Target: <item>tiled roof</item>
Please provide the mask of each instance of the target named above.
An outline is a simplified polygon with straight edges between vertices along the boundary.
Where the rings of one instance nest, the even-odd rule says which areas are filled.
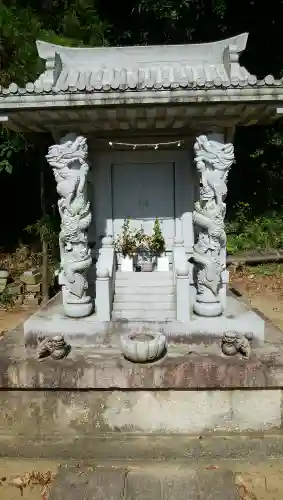
[[[230,86],[230,80],[223,65],[191,66],[193,65],[175,65],[177,66],[143,67],[140,68],[104,69],[96,71],[83,72],[71,70],[64,68],[59,76],[54,88],[55,92],[70,90],[73,86],[76,90],[99,91],[116,91],[154,89],[170,89],[179,88],[222,86]],[[255,80],[244,68],[240,68],[238,80],[248,85],[249,77],[252,84]]]
[[[270,74],[263,80],[259,80],[239,64],[239,55],[245,48],[248,35],[243,34],[227,40],[205,44],[173,46],[133,47],[106,47],[91,49],[80,49],[57,46],[43,42],[37,42],[38,52],[41,58],[46,61],[46,69],[35,82],[29,83],[23,88],[18,87],[14,82],[6,89],[0,89],[2,97],[17,94],[41,94],[50,93],[59,94],[73,92],[116,92],[156,90],[209,89],[213,88],[281,86],[283,80],[276,80]]]
[[[273,76],[269,75],[262,80],[258,80],[255,76],[245,73],[245,69],[241,68],[241,75],[229,78],[223,66],[210,66],[209,68],[185,66],[178,66],[180,67],[151,68],[132,70],[120,69],[122,70],[106,70],[83,72],[65,69],[61,73],[55,85],[50,82],[39,81],[35,82],[29,82],[23,89],[13,82],[8,88],[0,88],[0,92],[3,97],[10,95],[17,94],[21,95],[28,94],[44,94],[52,93],[56,94],[70,92],[115,92],[151,90],[162,90],[201,89],[238,87],[239,88],[248,87],[281,86],[283,83],[282,79],[276,81]]]

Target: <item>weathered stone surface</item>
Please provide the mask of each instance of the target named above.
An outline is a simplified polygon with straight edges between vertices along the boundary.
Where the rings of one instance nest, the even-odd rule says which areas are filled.
[[[40,304],[40,298],[34,294],[26,294],[28,295],[24,295],[24,299],[23,302],[24,306],[25,306],[29,307],[34,306],[32,307],[37,306]]]
[[[127,478],[126,489],[126,496],[127,500],[149,500],[153,495],[156,500],[162,500],[162,490],[161,479],[158,474],[148,474],[148,472],[142,471],[130,471]]]
[[[24,295],[21,294],[17,296],[14,299],[14,303],[16,307],[18,307],[22,306],[24,299]]]
[[[60,468],[51,490],[50,500],[94,500],[177,500],[238,500],[234,474],[230,471],[225,469],[196,471],[195,467],[191,464],[186,466],[164,465],[155,462],[150,466],[144,465],[131,469],[130,463],[128,472],[125,468],[117,466],[94,469],[77,466],[77,468],[68,467]]]
[[[31,269],[26,271],[21,275],[20,279],[24,284],[29,285],[34,285],[38,283],[42,280],[42,274],[40,270],[38,269]]]
[[[144,432],[187,433],[191,435],[202,434],[206,432],[222,431],[226,432],[237,431],[263,431],[268,429],[281,427],[281,391],[252,391],[248,392],[235,390],[231,391],[146,391],[124,392],[113,391],[104,401],[104,408],[101,414],[102,421],[112,430],[118,430],[126,432],[140,431]]]
[[[118,470],[112,469],[99,469],[91,471],[90,469],[61,468],[56,478],[50,494],[49,500],[121,500],[124,498],[124,488],[126,472],[123,468]]]
[[[25,349],[22,328],[20,327],[10,333],[0,342],[0,388],[35,388],[100,389],[114,388],[119,389],[209,389],[274,388],[283,387],[283,351],[280,344],[273,345],[268,344],[263,348],[254,348],[250,360],[243,360],[238,357],[224,357],[220,355],[220,345],[194,344],[194,337],[186,337],[186,343],[177,344],[170,342],[168,348],[168,355],[156,363],[144,365],[130,363],[124,359],[119,350],[118,341],[118,331],[113,334],[105,333],[96,339],[85,336],[85,349],[79,349],[73,348],[67,359],[59,363],[48,359],[43,363],[38,363],[35,357],[35,349]],[[74,347],[71,339],[66,334],[65,339]],[[282,333],[277,338],[281,343]]]
[[[181,471],[175,470],[175,472],[173,468],[169,471],[164,470],[166,475],[162,482],[162,498],[165,500],[199,500],[199,496],[198,479],[195,471],[188,468],[184,469]]]
[[[244,461],[274,459],[282,459],[283,453],[283,441],[282,434],[265,435],[261,434],[256,434],[225,436],[212,436],[194,437],[182,435],[166,435],[142,434],[132,435],[120,433],[102,433],[98,436],[93,435],[83,435],[63,436],[53,430],[53,434],[44,434],[44,428],[41,436],[37,435],[29,425],[28,419],[26,419],[25,433],[13,435],[7,433],[7,428],[0,433],[0,457],[32,458],[37,459],[44,458],[48,459],[56,457],[62,460],[77,459],[104,460],[139,460],[146,461],[150,460],[181,459],[188,461],[207,460],[209,464],[222,460],[231,460],[240,459]]]
[[[2,393],[0,412],[0,435],[15,439],[18,435],[37,436],[39,440],[49,437],[54,443],[58,438],[66,442],[88,437],[101,438],[105,433],[116,434],[126,433],[135,435],[144,434],[168,434],[172,433],[193,436],[205,435],[215,432],[261,432],[271,429],[275,432],[281,430],[281,391],[256,391],[247,397],[244,390],[235,402],[232,391],[191,391],[137,391],[133,392],[111,391],[47,391],[6,391]],[[246,404],[249,396],[250,403]]]
[[[204,470],[198,471],[199,489],[200,495],[197,500],[240,500],[235,486],[235,479],[234,475],[231,471],[215,470]]]
[[[22,294],[23,292],[23,288],[24,288],[22,284],[20,283],[13,283],[7,286],[7,291],[13,295],[15,295],[17,296]]]
[[[198,478],[195,470],[188,467],[181,469],[173,466],[169,468],[163,467],[155,463],[153,467],[144,467],[139,470],[129,471],[126,484],[126,500],[148,500],[152,499],[161,500],[199,500]]]
[[[3,277],[0,277],[0,293],[2,293],[6,287],[7,283],[7,278]]]
[[[208,389],[219,388],[223,389],[242,388],[268,388],[281,387],[283,383],[283,363],[276,361],[272,362],[272,357],[268,356],[263,360],[253,357],[247,362],[238,359],[224,358],[220,356],[180,356],[173,358],[168,357],[153,365],[134,365],[126,361],[117,351],[111,352],[105,348],[99,353],[96,349],[87,356],[79,353],[74,349],[64,363],[56,364],[51,360],[47,359],[44,363],[39,365],[36,359],[34,349],[31,353],[26,352],[24,356],[11,357],[13,350],[4,353],[0,348],[0,388],[35,388],[102,389],[110,388],[123,389],[135,389],[139,388],[148,389]],[[3,340],[1,347],[6,344]]]
[[[25,287],[25,291],[28,293],[40,293],[41,291],[41,283],[36,283],[38,284],[26,284]]]

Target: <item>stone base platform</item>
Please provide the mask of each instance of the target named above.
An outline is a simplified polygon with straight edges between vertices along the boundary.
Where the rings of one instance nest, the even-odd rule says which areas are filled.
[[[264,432],[281,432],[283,420],[282,414],[283,388],[283,352],[280,344],[271,343],[271,335],[264,346],[253,346],[250,360],[244,360],[240,357],[226,357],[222,355],[217,337],[197,337],[193,335],[170,339],[167,356],[153,364],[134,364],[124,359],[120,352],[117,334],[91,348],[74,346],[66,360],[56,361],[49,358],[41,362],[37,361],[35,348],[25,348],[23,332],[20,328],[8,334],[0,343],[0,386],[2,390],[2,402],[0,410],[0,451],[5,454],[26,449],[23,443],[29,444],[37,454],[45,453],[45,445],[60,455],[66,450],[78,455],[103,453],[103,443],[119,456],[124,440],[134,443],[136,439],[155,438],[177,435],[189,436],[193,439],[220,434],[245,434],[252,435]],[[130,445],[131,453],[135,453],[135,447]],[[279,331],[278,338],[283,335]]]
[[[190,323],[182,323],[177,321],[163,322],[116,321],[102,322],[97,319],[95,314],[85,318],[77,319],[67,318],[63,313],[61,293],[27,320],[24,325],[24,333],[26,345],[31,346],[37,344],[37,339],[43,337],[52,337],[59,334],[63,334],[72,346],[95,346],[106,340],[117,337],[117,333],[144,331],[162,331],[169,338],[191,336],[201,336],[222,337],[225,332],[230,331],[253,334],[255,343],[260,343],[264,341],[264,320],[255,312],[251,310],[248,306],[233,295],[227,296],[227,309],[225,315],[217,318],[205,318],[194,315]]]
[[[66,359],[56,361],[50,358],[38,362],[35,347],[25,347],[26,339],[22,326],[7,334],[0,343],[0,386],[2,393],[0,412],[0,454],[9,456],[64,457],[92,457],[125,459],[138,458],[142,459],[178,456],[195,458],[221,452],[223,457],[248,450],[252,439],[256,450],[266,434],[269,450],[276,449],[276,454],[283,450],[283,358],[282,333],[266,320],[266,337],[264,346],[253,342],[251,358],[246,361],[239,356],[225,357],[221,352],[219,335],[187,334],[168,334],[168,351],[165,357],[152,364],[134,364],[123,358],[119,346],[119,335],[126,325],[117,323],[113,327],[98,334],[92,331],[70,335],[72,350]],[[35,346],[37,331],[35,329],[30,344]],[[50,303],[58,306],[59,296]],[[212,445],[218,439],[217,450]]]

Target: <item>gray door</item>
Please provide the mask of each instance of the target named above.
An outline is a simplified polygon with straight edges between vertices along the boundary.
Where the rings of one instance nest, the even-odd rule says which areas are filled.
[[[116,164],[112,165],[113,212],[113,230],[115,239],[120,232],[125,218],[130,218],[131,222],[131,227],[136,229],[143,228],[147,234],[151,234],[155,218],[158,217],[160,222],[162,231],[165,239],[167,248],[171,248],[175,232],[174,187],[174,163],[136,163]]]

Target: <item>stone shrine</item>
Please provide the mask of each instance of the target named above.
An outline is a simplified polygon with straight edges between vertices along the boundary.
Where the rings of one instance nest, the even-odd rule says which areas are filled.
[[[58,277],[62,290],[24,323],[1,338],[0,355],[2,402],[0,413],[0,445],[2,456],[69,459],[80,465],[85,457],[94,465],[92,482],[75,466],[82,494],[99,495],[100,477],[110,484],[100,463],[104,460],[121,461],[131,467],[132,460],[145,461],[158,479],[164,460],[169,459],[176,472],[179,460],[185,460],[186,479],[188,475],[188,461],[206,458],[210,468],[218,467],[220,457],[229,459],[264,456],[282,457],[282,397],[283,363],[282,332],[228,290],[229,274],[226,268],[225,201],[229,171],[236,168],[233,143],[235,127],[271,123],[283,114],[283,81],[269,76],[260,81],[240,65],[239,58],[245,48],[248,35],[242,34],[223,41],[197,45],[138,47],[69,48],[38,41],[38,54],[45,62],[45,71],[33,82],[21,88],[14,83],[0,92],[0,119],[13,131],[51,132],[54,142],[46,152],[46,159],[55,176],[61,225],[59,240],[61,262]],[[168,473],[171,498],[177,497],[172,483],[180,490],[179,477]],[[23,277],[25,283],[37,284],[38,272]],[[193,488],[190,474],[188,486],[184,490],[187,499]],[[221,499],[218,488],[212,498]],[[201,462],[202,477],[208,473]],[[59,494],[55,484],[54,499]],[[60,488],[63,497],[68,489]]]
[[[239,63],[239,58],[246,46],[249,34],[245,33],[222,41],[194,45],[79,48],[63,47],[41,41],[37,42],[38,56],[45,61],[45,71],[33,82],[21,88],[14,83],[0,92],[1,121],[13,131],[51,132],[55,143],[46,153],[46,158],[55,175],[59,199],[58,204],[61,220],[59,239],[61,262],[59,277],[63,292],[48,307],[28,320],[25,325],[26,343],[38,341],[38,335],[49,336],[65,334],[73,339],[82,334],[88,336],[100,333],[117,321],[127,323],[129,330],[137,325],[150,325],[166,334],[185,334],[204,333],[217,336],[233,331],[243,336],[248,334],[262,341],[264,337],[264,321],[253,311],[243,310],[234,298],[227,296],[228,273],[226,267],[225,201],[229,171],[235,161],[233,142],[235,127],[271,123],[281,116],[283,108],[283,83],[269,75],[260,81]],[[156,219],[160,224],[164,245],[159,264],[150,272],[138,272],[130,255],[122,255],[115,245],[127,219],[131,230],[151,236]]]

